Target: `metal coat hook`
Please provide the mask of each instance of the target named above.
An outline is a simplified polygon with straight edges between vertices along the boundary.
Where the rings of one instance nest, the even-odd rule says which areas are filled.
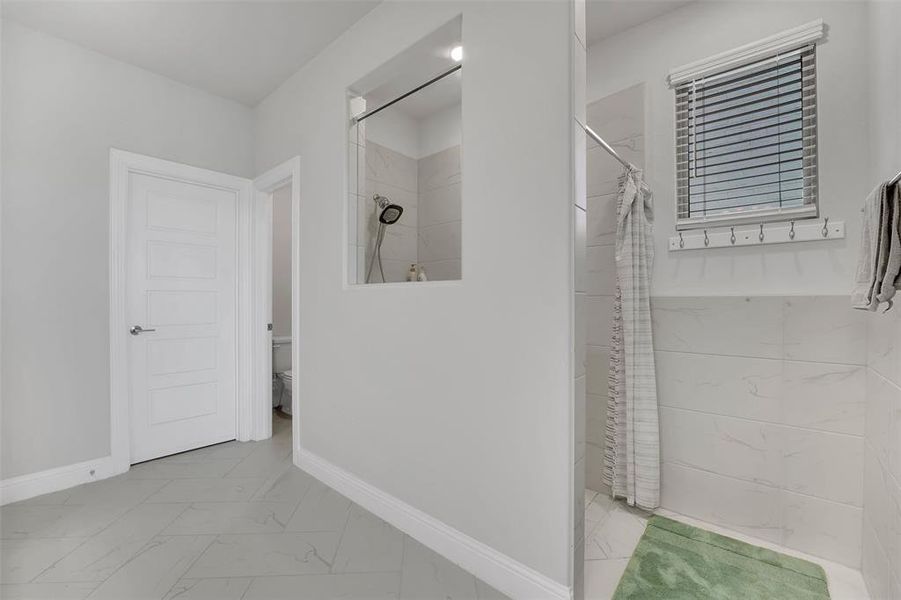
[[[763,242],[765,238],[764,233],[764,224],[760,222],[760,229],[759,233],[758,238],[760,242]]]
[[[828,228],[828,223],[829,219],[827,216],[824,221],[824,225],[822,229],[822,236],[827,238],[829,233]]]
[[[734,245],[736,241],[736,235],[735,237],[734,227],[731,227],[731,229],[730,242]]]
[[[679,235],[679,246],[680,248],[684,248],[684,241],[682,232],[680,230]]]
[[[708,246],[709,246],[710,242],[706,228],[704,231],[704,243],[705,247]]]
[[[795,237],[794,222],[793,219],[790,223],[790,225],[789,238],[793,240]]]

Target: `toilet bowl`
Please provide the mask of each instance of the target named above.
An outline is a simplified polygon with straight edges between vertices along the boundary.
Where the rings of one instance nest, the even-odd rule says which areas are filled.
[[[283,385],[282,395],[280,405],[281,410],[290,416],[292,413],[293,385],[293,374],[291,370],[287,370],[278,374],[278,377],[281,381]]]
[[[272,340],[272,355],[273,389],[272,404],[273,408],[278,408],[284,401],[287,406],[281,408],[286,412],[290,414],[290,383],[286,384],[282,374],[291,370],[292,366],[292,341],[290,336],[274,336]],[[288,380],[292,379],[289,375]],[[287,393],[285,390],[287,386]]]

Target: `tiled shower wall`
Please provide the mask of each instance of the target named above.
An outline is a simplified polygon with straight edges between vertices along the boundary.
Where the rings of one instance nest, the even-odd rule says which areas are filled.
[[[418,260],[430,280],[455,280],[461,278],[461,147],[457,145],[418,159]]]
[[[867,384],[866,314],[851,310],[847,297],[654,297],[652,301],[661,426],[662,504],[665,508],[855,567],[860,565],[863,489],[865,392]],[[587,324],[586,477],[587,488],[602,490],[603,451],[606,414],[609,344],[615,276],[614,253],[616,192],[621,166],[601,149],[588,142],[585,320]],[[623,157],[640,167],[644,164],[644,86],[637,85],[588,105],[587,123],[612,144]],[[656,211],[670,209],[665,198],[655,199]]]
[[[420,159],[410,157],[365,138],[363,125],[359,125],[360,135],[352,130],[349,157],[349,173],[350,202],[348,239],[350,256],[349,281],[363,283],[365,279],[378,226],[378,212],[372,196],[379,193],[405,209],[400,220],[387,228],[381,252],[386,282],[404,282],[411,264],[422,264],[430,280],[461,279],[461,149],[459,145]],[[372,272],[372,283],[382,282],[377,264]]]
[[[662,478],[662,506],[671,510],[857,568],[860,562],[867,368],[867,314],[852,309],[847,296],[784,297],[653,297],[652,310],[661,432]]]
[[[587,280],[586,315],[587,319],[586,487],[597,491],[606,490],[601,478],[603,466],[604,436],[608,390],[607,379],[615,277],[614,250],[618,180],[623,167],[593,141],[588,141],[587,160],[587,207],[586,258]],[[589,105],[587,111],[588,125],[613,146],[622,157],[639,167],[644,166],[644,85],[637,85],[606,97]]]
[[[873,313],[868,315],[867,387],[867,408],[864,450],[864,461],[862,557],[862,571],[871,596],[874,600],[901,599],[901,314],[897,299],[895,308],[887,313]]]
[[[375,194],[386,196],[393,203],[401,205],[404,209],[400,221],[387,227],[381,249],[382,262],[387,282],[404,282],[410,265],[418,261],[417,237],[418,227],[418,160],[369,140],[365,144],[365,193],[358,198],[357,216],[358,220],[358,240],[363,242],[366,249],[363,263],[368,270],[373,244],[378,226],[378,211],[372,199]],[[372,272],[372,282],[381,282],[377,264]]]

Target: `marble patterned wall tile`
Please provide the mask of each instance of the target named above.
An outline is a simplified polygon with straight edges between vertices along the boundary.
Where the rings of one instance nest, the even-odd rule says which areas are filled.
[[[608,487],[603,481],[604,457],[604,448],[603,441],[600,445],[593,443],[586,444],[586,465],[588,470],[586,473],[586,486],[592,490],[604,493],[606,490],[609,495]]]
[[[782,358],[783,322],[782,299],[778,297],[657,297],[652,299],[652,312],[655,349],[710,354],[767,358]]]
[[[867,363],[866,312],[850,309],[848,296],[824,296],[802,297],[785,297],[784,306],[785,320],[784,339],[786,359],[861,365]]]
[[[587,292],[591,295],[613,295],[615,291],[615,249],[613,245],[607,246],[591,246],[586,249],[586,284]]]
[[[419,226],[427,226],[461,220],[461,183],[456,183],[447,186],[421,191],[419,198]]]
[[[784,487],[788,490],[832,501],[858,507],[862,506],[863,486],[864,443],[862,437],[842,434],[808,430],[792,427],[781,427],[780,432],[780,441],[783,463]]]
[[[782,503],[780,490],[770,487],[665,462],[662,466],[662,485],[661,489],[662,507],[709,522],[723,525],[740,532],[776,543],[781,543],[783,535]]]
[[[890,583],[892,573],[885,552],[877,538],[875,528],[869,520],[865,509],[862,532],[862,572],[871,598],[876,599],[891,598]]]
[[[461,222],[457,221],[433,226],[419,228],[418,248],[419,260],[425,263],[433,261],[461,258]]]
[[[889,442],[890,403],[884,385],[876,395],[883,400],[867,404],[866,395],[878,382],[862,364],[867,355],[866,314],[853,312],[843,297],[786,298],[776,297],[669,297],[652,299],[661,423],[662,456],[669,479],[663,482],[664,507],[728,527],[741,530],[749,525],[739,511],[728,510],[678,487],[705,481],[718,487],[721,499],[739,495],[736,489],[751,490],[763,499],[778,491],[781,518],[792,519],[778,524],[781,534],[768,533],[792,547],[851,565],[860,558],[860,504],[866,504],[862,481],[865,429],[885,447]],[[867,410],[881,414],[877,421],[866,416]],[[805,515],[796,507],[810,507]],[[837,519],[830,530],[829,518]]]
[[[425,272],[429,281],[437,281],[458,280],[462,278],[462,267],[461,258],[444,260],[424,262],[419,263],[422,268]]]
[[[417,232],[416,228],[399,224],[395,224],[390,227],[386,228],[381,249],[381,255],[383,259],[391,259],[407,261],[409,263],[413,263],[417,262]]]
[[[868,340],[867,366],[897,385],[901,387],[901,305],[886,313],[868,313],[867,318]],[[896,302],[901,303],[901,298]]]
[[[785,534],[783,542],[785,546],[834,561],[856,569],[860,566],[861,546],[861,532],[862,510],[858,507],[836,503],[805,495],[783,492],[783,509]]]
[[[864,511],[866,518],[873,526],[875,533],[875,538],[878,542],[883,553],[889,558],[897,558],[901,549],[898,538],[901,519],[901,509],[893,495],[894,482],[882,465],[872,448],[868,446],[865,449],[864,481],[863,491],[864,495]],[[890,566],[897,564],[890,561]]]
[[[587,114],[588,124],[606,140],[611,144],[627,138],[632,138],[644,135],[644,108],[645,88],[644,84],[639,84],[609,95],[588,105]]]
[[[781,404],[782,414],[781,423],[812,429],[863,436],[866,408],[866,369],[862,366],[804,362],[784,361],[784,385]]]
[[[616,225],[616,210],[617,194],[612,193],[587,198],[588,218],[586,242],[587,246],[604,245],[610,245],[615,243]]]
[[[365,157],[366,169],[366,178],[400,188],[410,192],[417,193],[417,160],[374,142],[370,141],[366,147]]]
[[[587,345],[588,327],[586,323],[587,317],[587,298],[584,292],[575,291],[574,296],[574,341],[575,345],[574,352],[574,373],[577,378],[586,374]]]
[[[421,159],[418,166],[418,190],[427,191],[457,183],[462,182],[461,159],[461,150],[459,146],[455,146]]]
[[[598,347],[589,345],[587,348],[586,359],[587,387],[588,393],[593,394],[606,396],[608,389],[609,353],[609,349],[602,347]]]
[[[755,483],[776,487],[782,486],[782,469],[781,432],[778,426],[761,422],[665,407],[660,407],[661,455],[667,463],[690,467]]]
[[[867,399],[865,433],[865,461],[863,494],[864,516],[863,547],[863,575],[872,597],[901,598],[901,502],[901,377],[901,313],[895,308],[888,312],[867,313]]]
[[[604,347],[609,347],[611,343],[614,296],[588,296],[587,301],[586,325],[587,343],[590,345]]]
[[[597,196],[617,193],[619,188],[619,179],[623,172],[623,166],[617,161],[605,150],[595,144],[588,147],[587,158],[588,169],[587,186],[587,194],[589,198]],[[643,162],[644,154],[644,136],[636,136],[615,142],[609,142],[619,155],[626,161],[634,164]]]
[[[779,422],[783,394],[782,389],[783,365],[781,360],[659,351],[655,353],[658,384],[658,398],[660,405],[770,422]]]
[[[892,425],[894,398],[898,389],[889,381],[870,368],[867,374],[867,398],[865,436],[868,445],[873,449],[881,465],[887,470],[891,468]]]
[[[606,392],[602,395],[588,393],[586,397],[586,464],[587,468],[586,483],[589,488],[596,491],[601,491],[606,488],[602,480],[604,464],[604,453],[606,432],[607,398]]]

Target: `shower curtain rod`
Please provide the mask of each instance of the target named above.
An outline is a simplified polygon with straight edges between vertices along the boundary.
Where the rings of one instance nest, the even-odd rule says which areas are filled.
[[[629,169],[635,168],[632,164],[625,160],[603,139],[587,125],[582,125],[583,128],[588,136],[590,137],[625,167]]]
[[[463,65],[461,63],[436,76],[428,81],[405,93],[389,101],[374,109],[365,112],[353,118],[354,122],[358,123],[371,116],[391,106],[396,103],[421,90],[451,74],[461,69]]]

